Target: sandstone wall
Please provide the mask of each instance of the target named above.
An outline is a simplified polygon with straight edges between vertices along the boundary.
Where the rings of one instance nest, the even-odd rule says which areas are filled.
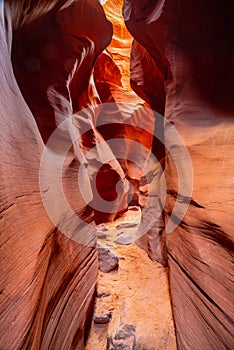
[[[100,3],[93,1],[79,1],[66,9],[61,19],[56,1],[41,9],[38,2],[34,7],[26,6],[26,2],[17,3],[6,1],[0,3],[0,15],[1,37],[0,41],[1,59],[0,71],[1,99],[0,107],[1,197],[1,310],[0,349],[83,349],[92,315],[95,287],[98,266],[95,245],[95,232],[93,224],[93,213],[77,187],[77,171],[85,157],[73,143],[72,134],[74,127],[62,130],[56,135],[59,147],[55,146],[56,138],[45,147],[47,140],[56,127],[71,116],[76,104],[81,107],[77,98],[85,100],[83,91],[88,88],[93,61],[110,40],[112,33],[112,26],[106,19]],[[75,96],[71,92],[70,82],[74,74],[74,66],[78,67],[81,78]],[[64,211],[63,200],[56,191],[60,189],[61,182],[71,211]],[[86,176],[85,191],[91,192],[91,180]],[[103,28],[102,41],[95,29],[95,25]],[[74,26],[77,12],[83,13],[78,22],[80,27]],[[96,20],[92,27],[86,24],[87,18]],[[69,145],[67,156],[62,159],[65,145]],[[69,21],[70,26],[64,25],[63,20]],[[66,162],[59,168],[64,158]],[[54,156],[49,158],[50,151]],[[14,65],[13,73],[11,58]]]
[[[149,69],[156,66],[163,76],[166,99],[165,106],[165,117],[176,128],[171,132],[170,124],[165,126],[166,161],[165,168],[168,195],[165,210],[165,220],[168,232],[166,236],[167,254],[169,264],[172,301],[179,349],[195,350],[202,349],[232,349],[234,345],[233,333],[233,278],[232,274],[233,256],[233,128],[234,97],[233,92],[233,65],[234,61],[232,16],[233,4],[229,0],[221,3],[208,1],[191,3],[183,0],[175,2],[164,0],[155,2],[125,1],[124,14],[127,27],[143,48],[133,45],[132,80],[136,81],[149,73]],[[163,79],[156,72],[157,84],[146,79],[142,87],[157,109],[157,98],[154,94],[155,88]],[[145,49],[154,65],[144,65]],[[182,138],[184,145],[175,136],[177,131]],[[185,158],[185,147],[189,153],[189,158]],[[182,215],[188,206],[186,216]]]

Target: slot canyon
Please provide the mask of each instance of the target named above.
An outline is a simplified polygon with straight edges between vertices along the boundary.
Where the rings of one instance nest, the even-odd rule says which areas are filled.
[[[0,81],[1,89],[0,112],[0,150],[1,156],[0,179],[1,284],[0,289],[0,350],[234,350],[234,287],[233,266],[234,258],[234,52],[233,1],[131,0],[0,0]]]

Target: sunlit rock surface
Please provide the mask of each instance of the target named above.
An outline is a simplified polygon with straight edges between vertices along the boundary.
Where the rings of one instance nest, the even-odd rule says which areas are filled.
[[[165,0],[154,2],[153,1],[125,1],[124,15],[127,27],[135,38],[144,48],[134,44],[132,54],[131,74],[133,83],[142,82],[142,89],[136,87],[136,91],[143,97],[143,91],[156,107],[158,97],[154,95],[155,91],[153,79],[141,79],[151,71],[155,73],[155,65],[162,74],[159,78],[155,86],[161,85],[163,78],[166,97],[165,108],[165,116],[175,127],[183,139],[184,145],[178,143],[170,128],[166,127],[165,136],[167,151],[165,170],[168,194],[165,217],[167,224],[177,199],[177,209],[174,213],[170,225],[174,225],[174,230],[166,235],[173,309],[177,334],[178,348],[183,350],[216,349],[234,349],[233,306],[233,183],[233,153],[234,129],[233,125],[234,99],[233,81],[234,61],[232,14],[234,9],[231,0],[220,3],[198,1],[193,3],[183,0],[172,2]],[[184,154],[184,146],[188,151],[191,158],[185,161]],[[181,213],[187,204],[188,210],[184,218]],[[182,184],[178,189],[178,176]],[[151,57],[145,65],[147,55]],[[192,164],[193,174],[189,171]],[[175,159],[173,163],[172,153]]]
[[[100,55],[95,65],[94,73],[95,83],[102,103],[112,103],[111,107],[106,105],[97,121],[97,123],[118,122],[119,124],[105,126],[98,129],[105,139],[122,138],[122,144],[112,149],[130,183],[129,200],[130,204],[138,204],[143,208],[147,203],[147,198],[157,195],[155,190],[158,186],[159,177],[155,175],[163,165],[165,154],[164,146],[154,135],[158,134],[163,135],[162,126],[154,111],[163,113],[165,98],[162,75],[155,63],[152,70],[152,60],[146,50],[142,47],[142,60],[146,70],[145,76],[137,74],[136,80],[132,74],[130,82],[129,71],[135,70],[132,66],[136,61],[129,62],[131,56],[139,54],[137,50],[131,52],[132,38],[125,26],[122,14],[123,1],[107,1],[104,7],[107,16],[113,24],[113,38],[105,53]],[[163,231],[163,223],[161,219],[159,225],[155,224],[150,228],[140,230],[138,244],[147,251],[151,258],[166,264]],[[146,210],[143,221],[152,221]],[[148,90],[149,83],[154,86],[154,92]],[[151,96],[158,96],[153,105]],[[141,45],[134,40],[133,47]],[[141,66],[141,62],[137,70],[138,72]],[[135,92],[131,91],[133,86]],[[161,210],[158,203],[157,208]],[[153,111],[149,109],[150,105]]]
[[[145,106],[143,102],[134,92],[130,91],[122,86],[122,76],[120,70],[111,56],[107,53],[102,53],[99,57],[95,65],[94,72],[94,78],[96,87],[103,105],[103,109],[97,119],[98,130],[102,135],[110,144],[114,155],[119,161],[127,179],[129,180],[132,187],[129,192],[129,203],[136,204],[144,205],[140,189],[140,181],[147,171],[147,162],[151,152],[152,147],[155,119],[154,115],[150,109]]]
[[[107,17],[113,25],[113,37],[111,42],[108,48],[108,52],[110,52],[115,62],[120,69],[121,79],[123,87],[127,89],[131,89],[130,86],[130,69],[129,71],[130,63],[130,58],[131,44],[133,39],[126,27],[122,13],[123,0],[107,0],[103,7],[105,11]]]

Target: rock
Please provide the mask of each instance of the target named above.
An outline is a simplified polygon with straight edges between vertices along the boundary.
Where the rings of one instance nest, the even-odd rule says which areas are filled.
[[[105,239],[109,236],[107,235],[108,229],[108,227],[103,223],[101,224],[100,224],[96,226],[97,230],[97,238],[100,239]]]
[[[96,227],[98,231],[98,232],[103,231],[104,232],[108,231],[108,227],[103,223],[96,226]]]
[[[99,298],[111,296],[111,293],[107,292],[100,292],[96,291],[96,297]]]
[[[129,338],[132,334],[133,336],[136,330],[136,327],[131,324],[124,324],[124,326],[115,334],[114,339],[117,340],[121,339],[125,339]]]
[[[119,235],[114,241],[116,243],[122,245],[127,245],[132,243],[133,241],[133,237],[125,233],[123,233]]]
[[[104,313],[106,314],[96,315],[94,317],[94,323],[99,324],[105,324],[109,323],[109,322],[111,318],[111,313]]]
[[[135,227],[139,225],[139,223],[137,222],[131,222],[127,223],[123,222],[125,223],[121,223],[116,226],[117,229],[122,229]]]
[[[140,209],[140,207],[136,206],[130,206],[129,205],[128,210],[133,211],[139,211]]]
[[[120,350],[124,349],[127,350],[131,350],[135,349],[135,330],[136,330],[134,326],[130,324],[125,324],[121,326],[119,326],[119,330],[115,333],[117,334],[112,334],[108,336],[107,345],[107,349],[110,350]]]
[[[98,239],[106,239],[107,238],[107,234],[102,231],[97,231],[97,233],[96,234]]]
[[[130,337],[132,335],[128,333],[127,333],[122,330],[120,330],[114,337],[115,340],[124,339],[126,339]]]
[[[136,327],[134,325],[130,324],[124,324],[122,328],[122,330],[128,333],[133,335],[135,332],[136,331]]]
[[[100,245],[98,247],[98,257],[99,267],[100,271],[105,272],[109,272],[117,268],[119,259],[117,254],[112,250],[104,246]]]

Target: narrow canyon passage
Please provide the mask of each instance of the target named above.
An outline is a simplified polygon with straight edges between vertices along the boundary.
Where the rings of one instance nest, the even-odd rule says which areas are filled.
[[[153,146],[152,136],[155,126],[155,119],[149,105],[134,92],[130,84],[130,58],[133,39],[126,27],[122,15],[123,2],[119,1],[108,1],[104,7],[108,19],[112,22],[114,29],[112,41],[96,62],[94,69],[95,82],[103,103],[111,100],[119,107],[119,116],[114,115],[115,120],[128,124],[130,119],[138,112],[143,121],[130,123],[129,127],[130,133],[121,133],[121,127],[116,123],[116,131],[98,129],[105,139],[120,137],[124,138],[129,150],[122,157],[127,164],[126,168],[120,159],[120,163],[132,187],[129,210],[112,222],[97,226],[97,234],[99,249],[99,267],[94,314],[91,330],[85,350],[148,349],[176,349],[176,342],[169,287],[168,274],[168,268],[164,267],[158,262],[151,260],[143,248],[151,255],[153,250],[144,239],[146,232],[137,233],[142,218],[141,207],[143,211],[152,192],[158,197],[159,175],[158,169],[160,166],[158,160],[151,155]],[[132,147],[131,143],[127,143],[128,137],[137,142],[144,144],[148,140],[147,149]],[[113,110],[107,106],[105,112],[101,113],[102,118],[111,121],[110,115]],[[118,141],[118,145],[112,149],[118,159],[119,148],[122,142]],[[151,237],[156,241],[158,236],[157,227]],[[140,141],[137,137],[136,125],[143,128],[139,131]],[[160,157],[160,150],[154,145],[156,153]],[[141,249],[135,244],[142,240]],[[145,104],[148,108],[147,112],[142,111]],[[152,133],[147,136],[144,127]],[[134,162],[135,157],[142,168]],[[161,262],[161,258],[157,256],[157,260]],[[133,138],[130,134],[135,131]],[[159,111],[162,106],[157,106]],[[135,154],[131,158],[131,152]],[[130,129],[133,124],[133,131]],[[154,188],[153,192],[149,188]]]
[[[234,52],[233,1],[227,0],[221,2],[176,0],[5,0],[0,2],[0,250],[0,350],[234,350],[234,280],[233,276],[234,250],[234,191]]]

